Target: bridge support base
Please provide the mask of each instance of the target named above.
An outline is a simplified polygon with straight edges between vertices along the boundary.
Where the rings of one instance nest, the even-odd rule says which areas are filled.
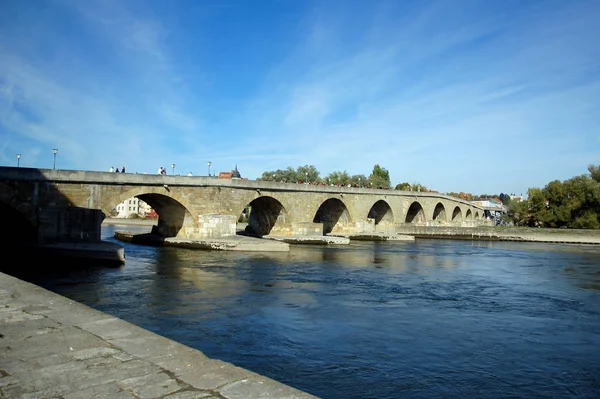
[[[323,223],[301,222],[299,223],[292,223],[292,236],[323,236]]]
[[[199,215],[198,231],[195,238],[206,238],[230,236],[236,236],[236,217],[232,215],[212,214]]]

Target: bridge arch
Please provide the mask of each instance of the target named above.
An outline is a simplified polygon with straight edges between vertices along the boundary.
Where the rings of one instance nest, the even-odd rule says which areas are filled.
[[[388,230],[394,228],[394,215],[391,207],[386,200],[379,200],[373,204],[368,213],[367,218],[375,220],[375,230]]]
[[[181,198],[176,195],[170,195],[173,193],[166,187],[148,189],[138,188],[126,191],[107,201],[108,205],[102,211],[107,215],[120,203],[130,198],[138,198],[146,203],[155,210],[158,216],[158,224],[152,228],[152,233],[164,237],[190,237],[197,228],[198,224],[186,206],[181,202],[186,200]]]
[[[259,237],[272,233],[279,233],[284,230],[286,230],[289,223],[286,209],[279,200],[269,196],[260,196],[250,202],[247,206],[249,210],[248,224],[245,230],[246,234]]]
[[[459,206],[456,206],[453,211],[452,217],[452,221],[455,222],[462,222],[462,212]]]
[[[408,209],[405,220],[405,223],[414,224],[418,224],[425,223],[426,219],[423,207],[417,200],[411,203]]]
[[[323,223],[323,234],[326,235],[332,233],[342,233],[347,231],[351,226],[352,219],[346,205],[342,200],[335,198],[329,198],[322,203],[314,216],[313,223]]]
[[[471,209],[467,209],[465,217],[465,220],[469,220],[473,219],[473,217]]]
[[[447,218],[446,211],[444,205],[440,202],[438,202],[435,207],[432,216],[432,220],[440,223],[444,223],[447,222]]]

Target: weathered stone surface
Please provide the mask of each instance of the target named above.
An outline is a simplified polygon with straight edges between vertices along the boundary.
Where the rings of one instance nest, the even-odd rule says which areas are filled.
[[[219,398],[315,398],[313,396],[252,372],[206,356],[198,351],[48,291],[0,272],[0,385],[0,398],[59,398],[72,399],[109,398],[113,399],[150,398],[186,399]]]

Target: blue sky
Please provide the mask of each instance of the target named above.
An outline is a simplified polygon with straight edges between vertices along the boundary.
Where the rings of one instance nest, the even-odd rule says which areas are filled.
[[[211,171],[230,171],[236,164],[243,177],[255,179],[265,171],[313,164],[323,176],[334,171],[369,175],[376,163],[389,170],[393,186],[400,182],[419,183],[441,192],[506,193],[525,194],[529,188],[587,173],[587,165],[600,163],[600,1],[448,1],[258,0],[154,1],[118,0],[1,0],[0,5],[0,165],[16,166],[16,153],[21,153],[21,167],[53,168],[52,148],[58,148],[56,168],[105,171],[125,164],[128,172],[156,173],[158,167],[176,164],[175,173],[208,174],[207,161],[212,161]]]

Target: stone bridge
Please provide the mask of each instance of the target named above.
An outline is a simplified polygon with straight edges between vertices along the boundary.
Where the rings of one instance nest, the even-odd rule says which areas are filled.
[[[165,237],[198,239],[236,234],[236,224],[243,214],[250,213],[246,233],[256,236],[275,235],[283,236],[393,233],[397,227],[408,225],[468,227],[491,224],[483,215],[483,208],[462,200],[437,193],[426,193],[394,190],[312,185],[193,176],[180,176],[5,167],[0,167],[0,212],[5,232],[9,229],[21,238],[40,243],[65,240],[99,240],[102,220],[120,203],[134,196],[148,203],[160,216],[153,232]]]

